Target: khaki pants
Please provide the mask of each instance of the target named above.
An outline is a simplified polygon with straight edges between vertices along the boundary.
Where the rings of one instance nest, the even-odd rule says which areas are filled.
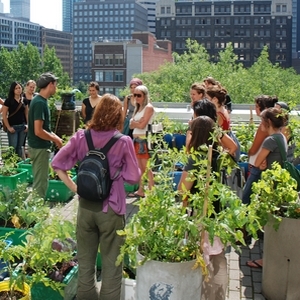
[[[125,222],[124,216],[117,215],[109,206],[107,214],[102,212],[102,204],[80,199],[79,203],[77,219],[77,254],[79,265],[77,296],[76,300],[120,300],[120,296],[122,279],[122,264],[118,266],[115,265],[117,257],[120,252],[120,248],[124,242],[124,237],[117,235],[116,231],[124,228]],[[96,287],[96,262],[99,243],[102,263],[102,267],[101,280],[102,278],[100,297]]]
[[[48,187],[49,167],[50,150],[48,149],[42,149],[28,148],[29,152],[32,162],[33,184],[32,188],[37,191],[38,195],[43,198],[45,199]]]
[[[217,255],[210,255],[210,262],[208,266],[208,281],[203,281],[201,295],[201,300],[225,300],[226,296],[226,291],[228,283],[227,268],[227,261],[225,255],[224,251]]]

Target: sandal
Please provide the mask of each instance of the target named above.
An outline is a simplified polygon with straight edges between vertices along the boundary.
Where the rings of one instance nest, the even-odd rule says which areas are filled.
[[[140,199],[138,198],[143,198],[146,196],[142,196],[136,193],[128,193],[127,196],[129,198],[135,198]]]
[[[261,269],[263,267],[261,263],[262,263],[262,261],[260,258],[259,260],[255,260],[249,261],[246,262],[246,265],[253,268],[259,268]]]

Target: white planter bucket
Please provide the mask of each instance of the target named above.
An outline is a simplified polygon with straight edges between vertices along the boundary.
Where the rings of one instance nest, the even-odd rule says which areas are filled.
[[[265,226],[264,245],[263,265],[262,288],[263,295],[269,300],[300,300],[300,236],[299,232],[300,224],[300,219],[295,219],[283,218],[280,224],[277,233],[271,225]]]
[[[127,278],[123,278],[122,280],[121,295],[121,300],[137,300],[136,295],[136,280]]]
[[[185,299],[189,300],[191,299],[195,300],[200,299],[201,293],[202,277],[201,268],[192,269],[196,262],[194,261],[175,263],[170,263],[155,261],[147,261],[144,265],[137,267],[136,288],[136,295],[139,300],[145,299],[154,300],[162,299],[169,300],[181,300]]]

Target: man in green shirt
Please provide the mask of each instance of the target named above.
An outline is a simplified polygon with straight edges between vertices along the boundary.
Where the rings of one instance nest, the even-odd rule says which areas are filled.
[[[50,96],[54,95],[56,91],[57,79],[52,73],[48,72],[47,73],[43,73],[37,81],[37,86],[40,90],[39,94],[35,96],[31,102],[28,120],[28,141],[30,158],[32,159],[33,185],[33,189],[37,191],[39,195],[45,199],[48,186],[49,160],[51,151],[50,149],[52,142],[59,148],[63,147],[61,138],[51,131],[50,122],[50,112],[47,101]]]

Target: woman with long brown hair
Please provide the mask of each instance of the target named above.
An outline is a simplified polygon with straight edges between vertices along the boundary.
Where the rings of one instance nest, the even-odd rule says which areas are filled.
[[[136,184],[140,178],[140,172],[135,155],[131,137],[123,135],[119,138],[108,152],[109,167],[112,184],[109,197],[102,202],[93,202],[88,199],[79,198],[77,221],[77,254],[79,265],[77,296],[78,300],[99,298],[99,293],[96,288],[96,270],[95,266],[99,245],[101,249],[102,265],[102,282],[100,294],[100,300],[119,300],[120,296],[122,276],[122,265],[118,266],[114,265],[125,239],[117,234],[117,230],[122,230],[125,224],[124,219],[126,212],[126,196],[124,186],[124,180],[130,184]],[[119,99],[111,94],[105,94],[96,108],[91,120],[86,127],[90,130],[95,149],[103,148],[108,141],[123,128],[123,116],[122,105]],[[83,160],[88,151],[84,130],[78,130],[69,141],[55,156],[52,162],[52,166],[62,180],[73,192],[77,192],[77,186],[66,173],[79,161]]]

